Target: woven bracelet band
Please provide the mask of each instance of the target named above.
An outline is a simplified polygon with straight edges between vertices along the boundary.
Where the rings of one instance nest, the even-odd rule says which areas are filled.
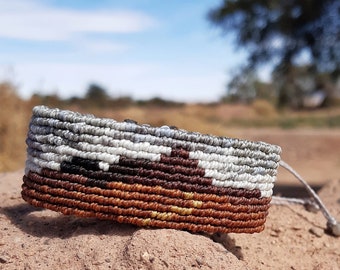
[[[27,158],[25,174],[23,178],[22,197],[30,204],[60,212],[64,214],[85,217],[93,217],[144,226],[179,229],[194,232],[253,233],[263,231],[274,184],[280,159],[280,147],[262,142],[257,142],[207,135],[180,130],[166,126],[156,128],[148,125],[140,125],[132,121],[119,122],[69,111],[38,106],[34,108],[27,137]]]

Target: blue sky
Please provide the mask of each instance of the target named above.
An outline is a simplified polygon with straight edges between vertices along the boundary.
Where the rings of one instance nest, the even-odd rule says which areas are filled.
[[[63,97],[82,96],[90,83],[96,83],[104,87],[112,97],[130,96],[136,99],[145,99],[156,97],[189,102],[207,102],[217,100],[224,94],[226,84],[232,73],[246,58],[245,53],[234,49],[232,36],[222,37],[219,30],[211,26],[206,17],[208,11],[219,4],[221,0],[199,1],[193,0],[185,1],[177,0],[167,1],[145,0],[93,1],[43,0],[0,0],[0,80],[10,80],[18,86],[18,92],[24,97],[28,97],[34,92],[46,94],[57,94]]]

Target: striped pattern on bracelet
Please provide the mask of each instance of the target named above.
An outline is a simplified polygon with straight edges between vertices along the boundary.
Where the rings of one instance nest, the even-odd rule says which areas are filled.
[[[255,142],[195,133],[168,127],[152,127],[148,125],[140,125],[130,120],[119,122],[69,111],[38,106],[34,107],[27,137],[27,158],[25,174],[23,178],[22,197],[32,205],[82,217],[93,217],[144,226],[179,229],[194,232],[252,233],[263,231],[280,159],[280,147],[262,142]]]

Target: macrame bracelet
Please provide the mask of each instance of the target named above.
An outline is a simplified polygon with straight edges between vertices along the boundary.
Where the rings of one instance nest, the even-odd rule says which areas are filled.
[[[144,226],[179,229],[194,232],[251,233],[263,231],[280,160],[280,147],[261,142],[256,142],[199,134],[165,126],[156,128],[148,125],[140,125],[130,120],[119,122],[109,119],[104,119],[69,111],[38,106],[33,109],[33,113],[27,137],[27,158],[25,174],[23,178],[22,197],[32,205],[82,217],[93,217]]]

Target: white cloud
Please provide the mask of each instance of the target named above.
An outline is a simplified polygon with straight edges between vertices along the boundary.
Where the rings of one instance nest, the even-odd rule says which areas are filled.
[[[25,1],[19,0],[13,0],[11,1],[1,1],[0,4],[0,31],[0,37],[28,40],[47,41],[61,41],[69,39],[75,35],[82,35],[88,33],[131,33],[144,31],[155,26],[156,24],[155,20],[145,14],[140,12],[117,10],[96,10],[86,11],[56,8],[44,5],[42,1],[30,0]]]

